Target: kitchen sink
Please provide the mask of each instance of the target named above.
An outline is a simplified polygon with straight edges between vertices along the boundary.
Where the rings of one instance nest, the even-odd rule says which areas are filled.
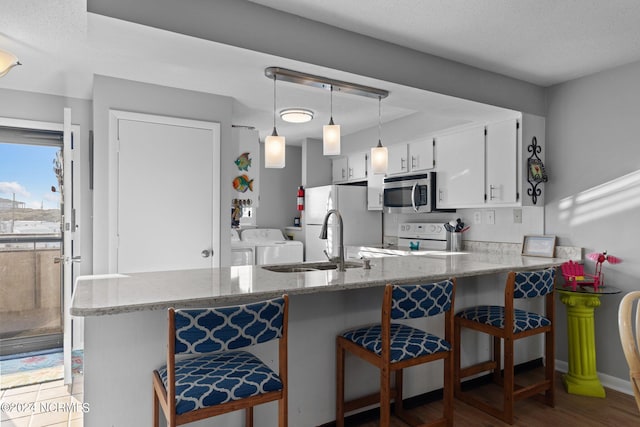
[[[306,272],[328,270],[336,270],[338,267],[338,263],[332,262],[319,262],[315,263],[299,263],[293,264],[271,265],[262,266],[262,268],[273,272],[290,273]],[[345,268],[362,268],[364,264],[357,262],[345,262]]]

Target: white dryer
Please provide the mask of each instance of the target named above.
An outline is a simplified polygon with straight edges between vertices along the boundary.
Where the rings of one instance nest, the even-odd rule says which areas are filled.
[[[242,242],[255,246],[255,265],[294,263],[303,261],[303,243],[299,241],[287,240],[280,229],[259,228],[243,230],[240,237]]]

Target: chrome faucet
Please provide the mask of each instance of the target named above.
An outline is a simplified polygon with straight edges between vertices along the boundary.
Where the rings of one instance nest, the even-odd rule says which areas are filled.
[[[344,254],[343,235],[343,221],[341,215],[337,209],[330,209],[324,218],[320,235],[320,239],[327,239],[327,235],[328,223],[329,217],[334,213],[338,219],[340,231],[339,238],[339,246],[338,267],[338,271],[346,271],[345,264]]]

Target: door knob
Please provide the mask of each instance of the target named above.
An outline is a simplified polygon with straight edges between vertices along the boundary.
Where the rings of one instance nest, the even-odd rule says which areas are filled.
[[[201,256],[204,258],[206,258],[210,257],[213,253],[213,251],[211,250],[206,249],[201,252]]]

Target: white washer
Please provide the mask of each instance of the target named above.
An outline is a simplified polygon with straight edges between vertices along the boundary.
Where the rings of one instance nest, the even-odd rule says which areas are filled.
[[[287,240],[280,229],[257,228],[244,230],[241,234],[241,241],[247,244],[251,244],[255,246],[255,264],[258,265],[303,262],[303,243],[299,241]]]
[[[255,265],[255,245],[241,241],[238,233],[236,229],[231,229],[231,249],[232,253],[231,260],[231,266],[250,265]]]

